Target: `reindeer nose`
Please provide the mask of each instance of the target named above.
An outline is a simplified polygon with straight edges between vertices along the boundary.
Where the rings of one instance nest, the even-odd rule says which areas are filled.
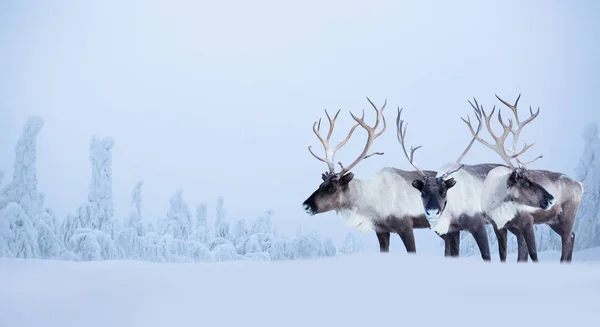
[[[434,216],[434,215],[436,216],[440,214],[440,212],[439,208],[430,208],[426,209],[426,214],[429,216]]]

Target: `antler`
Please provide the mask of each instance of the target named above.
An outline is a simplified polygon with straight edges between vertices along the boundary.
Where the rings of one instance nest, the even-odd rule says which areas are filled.
[[[345,139],[339,143],[336,147],[332,149],[329,144],[330,138],[332,134],[335,124],[337,118],[340,111],[339,109],[333,119],[331,119],[326,109],[325,111],[330,125],[328,134],[325,140],[319,133],[321,124],[321,119],[313,124],[313,131],[319,139],[323,145],[325,152],[325,158],[322,158],[316,155],[311,149],[312,145],[307,148],[313,156],[317,159],[327,164],[329,169],[329,173],[334,173],[334,157],[336,152],[347,143],[354,131],[360,124],[357,124],[353,126]]]
[[[422,147],[421,145],[416,147],[411,146],[410,156],[408,153],[405,146],[405,141],[406,129],[407,123],[403,129],[404,120],[400,120],[401,113],[403,109],[399,108],[397,117],[396,121],[397,129],[397,136],[398,140],[401,144],[403,150],[410,164],[415,168],[418,173],[424,177],[427,175],[420,169],[418,167],[414,162],[414,154],[418,149]]]
[[[494,96],[505,105],[510,108],[514,115],[515,119],[517,125],[515,129],[511,128],[511,132],[513,135],[513,142],[511,150],[514,159],[515,157],[520,166],[524,167],[543,157],[541,155],[530,161],[524,164],[518,157],[526,151],[536,143],[529,144],[528,146],[525,142],[524,148],[520,151],[516,152],[518,140],[521,132],[522,128],[529,123],[538,116],[540,111],[538,106],[537,112],[534,113],[531,106],[529,107],[530,113],[530,117],[525,120],[521,122],[519,119],[517,107],[521,94],[519,94],[513,105],[508,103],[497,95]],[[500,117],[500,110],[499,115],[500,122],[504,127],[505,125]],[[509,118],[509,122],[511,121]]]
[[[477,104],[477,99],[473,98],[475,105],[469,100],[468,101],[476,113],[477,117],[484,117],[488,131],[496,143],[494,145],[482,139],[472,127],[470,120],[461,119],[466,123],[474,138],[475,139],[484,145],[498,153],[508,166],[514,169],[515,167],[510,161],[516,157],[515,155],[508,155],[504,146],[506,139],[511,132],[513,124],[512,120],[509,120],[509,125],[504,125],[499,111],[498,114],[498,118],[503,128],[503,132],[502,135],[498,136],[494,133],[491,124],[491,118],[496,108],[494,106],[490,114],[486,115],[482,105]]]
[[[456,162],[458,166],[454,169],[446,172],[440,177],[443,179],[455,172],[461,169],[465,165],[461,164],[461,163],[464,158],[476,140],[477,140],[478,134],[481,130],[482,125],[482,121],[481,119],[482,115],[480,111],[479,111],[473,107],[475,115],[478,121],[477,132],[476,130],[475,135],[470,142],[464,151],[459,157]],[[471,129],[471,123],[470,118],[471,117],[467,116],[467,120],[461,117],[461,118]]]
[[[376,121],[373,127],[367,125],[364,120],[364,108],[363,111],[362,116],[360,119],[355,116],[351,112],[350,114],[355,121],[362,127],[366,130],[368,134],[368,138],[365,146],[362,152],[353,163],[346,167],[344,167],[340,161],[338,163],[342,169],[338,175],[342,176],[349,171],[361,161],[370,157],[374,155],[383,155],[383,152],[375,152],[367,155],[367,153],[372,144],[375,139],[383,134],[387,127],[385,118],[382,113],[385,108],[387,103],[387,99],[385,100],[383,106],[378,110],[374,103],[367,97],[367,99],[377,113],[376,117]],[[383,121],[383,129],[379,133],[375,133],[376,130],[381,120]]]

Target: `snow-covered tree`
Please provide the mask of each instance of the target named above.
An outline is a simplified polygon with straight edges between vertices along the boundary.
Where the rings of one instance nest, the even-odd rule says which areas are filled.
[[[138,236],[143,236],[147,231],[147,226],[141,222],[142,218],[141,207],[142,198],[141,193],[141,186],[143,185],[143,181],[138,181],[134,187],[131,193],[131,208],[129,214],[126,216],[123,228],[132,228],[136,231]]]
[[[200,263],[205,262],[210,262],[213,260],[211,251],[205,244],[198,241],[193,240],[189,240],[186,242],[187,256],[192,262]]]
[[[226,214],[224,206],[224,200],[223,196],[219,196],[217,202],[216,212],[215,231],[215,237],[220,237],[228,239],[230,235],[229,234],[229,224],[226,219]]]
[[[117,233],[116,234],[115,242],[119,247],[121,252],[120,257],[127,259],[143,259],[144,245],[142,242],[137,230],[132,227],[127,227]]]
[[[23,258],[40,258],[40,252],[38,242],[38,234],[29,216],[21,206],[15,202],[10,202],[7,206],[0,211],[0,221],[2,221],[0,233],[4,239],[1,243],[5,243],[5,251],[10,257]]]
[[[337,254],[337,250],[331,238],[327,237],[321,244],[321,249],[319,255],[322,257],[331,257],[336,255]]]
[[[80,258],[85,261],[104,260],[109,260],[120,259],[122,254],[120,249],[112,238],[111,235],[103,231],[85,228],[81,228],[74,231],[68,245],[69,250],[76,254]]]
[[[295,260],[298,255],[298,248],[296,243],[293,239],[283,238],[276,238],[273,243],[269,250],[270,255],[272,260]]]
[[[272,225],[271,218],[273,214],[273,212],[269,210],[269,211],[265,212],[265,214],[254,221],[251,232],[254,233],[272,233]]]
[[[60,235],[57,229],[58,223],[56,218],[49,209],[47,210],[35,220],[33,225],[37,232],[38,238],[38,242],[40,253],[40,257],[44,259],[53,259],[59,256],[65,249],[63,244],[59,236]]]
[[[346,234],[346,235],[339,250],[340,253],[348,255],[354,253],[361,251],[364,247],[364,245],[361,240],[360,240],[356,237],[354,233],[349,233]]]
[[[199,204],[196,209],[196,228],[199,226],[203,226],[208,227],[207,209],[207,205],[205,204]]]
[[[187,240],[192,233],[192,220],[188,205],[183,199],[183,190],[179,189],[171,196],[169,207],[166,218],[160,222],[160,227],[161,235],[168,234],[172,235],[174,239]]]
[[[575,222],[574,231],[576,235],[575,240],[575,249],[577,250],[591,247],[600,246],[600,139],[598,136],[598,127],[596,123],[590,123],[585,127],[583,135],[584,143],[584,150],[582,155],[576,168],[576,179],[582,183],[584,191],[582,199]]]
[[[321,253],[321,242],[316,233],[311,233],[296,237],[295,240],[297,251],[297,257],[302,259],[306,259],[315,258],[319,257]]]
[[[249,232],[246,226],[246,222],[243,218],[238,220],[233,229],[234,244],[238,244],[242,242],[248,237],[249,233]]]
[[[109,137],[102,139],[98,139],[93,135],[90,145],[90,153],[89,158],[92,168],[92,178],[89,187],[88,199],[91,211],[91,216],[92,228],[97,229],[112,235],[112,221],[114,217],[114,208],[112,186],[112,159],[111,150],[115,143],[113,139]]]
[[[0,187],[0,205],[0,209],[4,208],[8,202],[8,198],[2,194],[1,190],[3,189]],[[2,181],[4,176],[4,172],[2,171],[0,171],[0,186],[1,186],[2,185]]]
[[[216,262],[233,261],[238,259],[238,255],[235,247],[230,243],[225,243],[219,245],[212,250],[212,256],[214,261]]]
[[[0,190],[0,196],[5,198],[2,202],[15,202],[22,208],[29,217],[36,217],[42,210],[44,199],[44,195],[38,191],[37,178],[37,170],[36,166],[37,160],[37,138],[44,124],[44,120],[40,117],[31,115],[25,123],[21,137],[19,138],[15,147],[15,160],[13,166],[13,180]]]

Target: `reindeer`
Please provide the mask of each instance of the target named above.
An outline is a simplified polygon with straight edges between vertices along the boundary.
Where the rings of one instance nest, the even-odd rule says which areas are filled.
[[[364,120],[364,111],[361,119],[350,113],[351,117],[358,123],[350,129],[347,137],[334,148],[330,147],[329,142],[339,110],[332,120],[325,109],[330,127],[326,140],[319,134],[320,126],[320,121],[313,124],[313,130],[323,145],[325,152],[324,159],[318,156],[308,147],[311,154],[318,160],[327,163],[329,170],[322,175],[322,183],[303,203],[306,212],[311,215],[328,212],[333,210],[345,220],[347,224],[361,231],[375,230],[380,246],[380,252],[389,252],[390,235],[393,231],[399,235],[408,253],[416,253],[416,248],[413,228],[418,228],[422,229],[431,227],[421,208],[419,192],[411,186],[412,181],[420,176],[420,172],[412,171],[406,171],[389,167],[384,168],[377,172],[373,178],[364,180],[356,179],[350,170],[363,160],[375,155],[383,155],[382,151],[366,155],[373,141],[383,133],[387,127],[383,111],[387,103],[387,99],[379,110],[367,96],[367,99],[376,112],[376,121],[373,127],[366,124]],[[345,167],[339,162],[341,169],[337,174],[334,170],[334,155],[348,140],[359,125],[367,131],[368,135],[365,147],[353,163]],[[378,133],[374,133],[382,120],[384,128]],[[427,176],[434,176],[437,172],[429,171],[423,171]]]
[[[515,129],[512,118],[505,124],[498,110],[498,119],[504,131],[499,137],[492,130],[490,121],[495,109],[495,105],[488,117],[482,107],[478,109],[485,118],[487,130],[496,143],[492,145],[478,136],[469,122],[465,121],[472,134],[480,143],[493,150],[503,159],[507,166],[500,166],[491,170],[486,177],[481,198],[481,204],[486,214],[493,223],[499,246],[499,254],[502,261],[506,261],[507,229],[517,237],[518,245],[518,262],[528,261],[528,253],[534,263],[538,261],[533,224],[546,224],[561,237],[562,249],[561,262],[571,262],[575,235],[572,230],[583,192],[582,184],[561,173],[545,170],[530,170],[525,167],[543,157],[541,155],[525,163],[518,158],[535,144],[525,145],[523,149],[517,152],[518,139],[523,128],[540,114],[539,107],[535,114],[530,105],[530,117],[520,122],[517,107],[521,95],[520,93],[514,104],[510,104],[496,95],[496,98],[513,111],[516,124]],[[506,149],[504,144],[509,134],[513,135],[512,148]],[[513,158],[518,162],[516,167],[512,162]]]
[[[491,261],[486,225],[489,223],[480,203],[478,200],[483,189],[483,185],[488,172],[501,165],[487,163],[483,164],[467,165],[461,163],[475,141],[475,136],[471,141],[455,163],[446,164],[435,176],[429,176],[421,171],[414,161],[414,152],[422,146],[411,147],[410,156],[406,150],[405,141],[407,123],[403,129],[404,120],[399,119],[403,110],[399,109],[396,122],[397,126],[397,137],[410,164],[420,173],[420,177],[412,181],[412,186],[420,192],[424,212],[433,230],[445,241],[445,256],[459,256],[460,231],[465,230],[472,234],[478,246],[483,261]],[[472,103],[478,122],[476,135],[481,131],[481,116]]]

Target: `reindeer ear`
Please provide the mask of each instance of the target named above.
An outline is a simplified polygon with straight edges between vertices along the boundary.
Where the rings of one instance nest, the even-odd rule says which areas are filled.
[[[412,185],[415,188],[420,191],[422,191],[424,187],[424,184],[422,180],[416,179],[417,180],[413,180]]]
[[[450,178],[450,179],[444,181],[444,182],[446,189],[449,189],[456,185],[456,182],[454,178]]]
[[[340,185],[344,186],[348,184],[353,178],[354,176],[352,172],[348,172],[348,173],[342,176],[339,180]]]

